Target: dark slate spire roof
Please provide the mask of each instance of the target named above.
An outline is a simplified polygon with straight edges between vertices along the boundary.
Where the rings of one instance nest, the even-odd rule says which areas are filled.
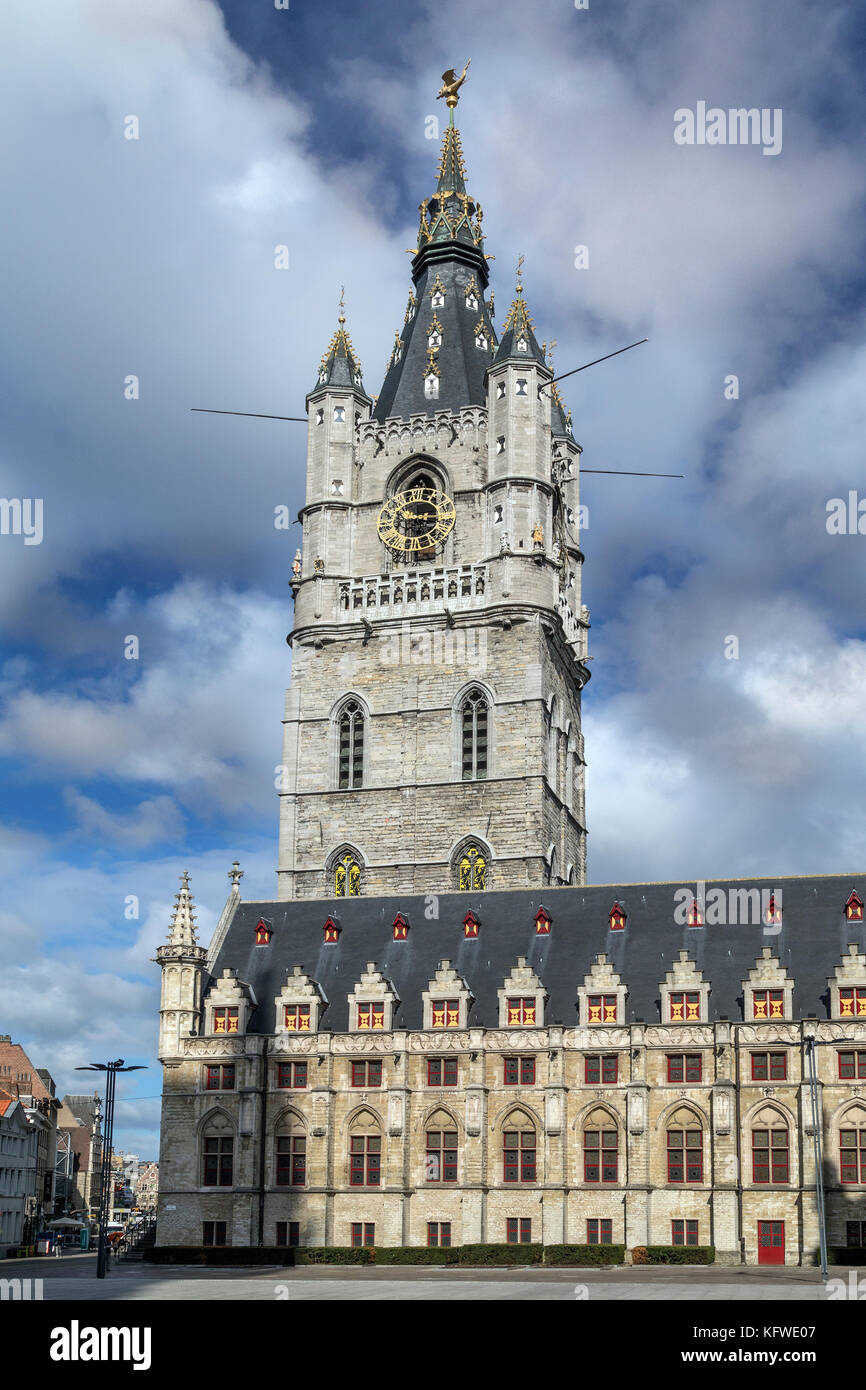
[[[765,903],[773,891],[784,909],[780,930],[765,931],[763,921],[692,928],[674,918],[677,889],[694,892],[695,883],[617,884],[440,895],[438,919],[428,919],[423,895],[240,903],[211,969],[215,979],[229,966],[253,989],[259,1004],[251,1020],[251,1032],[271,1033],[275,1024],[274,1000],[296,964],[317,982],[328,1001],[323,1025],[338,1033],[348,1029],[348,998],[370,961],[393,983],[401,1003],[394,1026],[415,1029],[423,1027],[422,996],[442,959],[449,959],[476,997],[469,1016],[470,1026],[498,1027],[498,991],[521,955],[536,972],[549,995],[545,1020],[577,1025],[577,992],[599,954],[605,954],[628,990],[624,1022],[659,1023],[659,986],[684,949],[710,985],[709,1019],[743,1020],[742,984],[768,945],[794,980],[794,1017],[829,1017],[828,981],[853,941],[866,950],[866,923],[846,920],[844,906],[853,884],[850,875],[706,882],[708,905],[712,888],[723,888],[727,902],[732,891],[763,890]],[[255,946],[256,924],[263,914],[274,924],[269,946]],[[628,915],[625,930],[611,932],[608,915],[616,900]],[[535,935],[535,915],[542,904],[553,919],[550,936]],[[481,918],[478,938],[465,938],[462,923],[469,907]],[[332,913],[341,928],[337,944],[324,945],[323,924]],[[393,921],[399,911],[411,924],[406,940],[393,940]]]
[[[523,288],[519,264],[515,295],[504,324],[502,337],[493,361],[498,362],[514,357],[524,360],[531,358],[543,367],[547,367],[544,354],[535,337],[532,320],[523,296]],[[518,349],[518,341],[524,341],[527,345],[525,350]]]
[[[325,385],[345,387],[364,393],[361,366],[345,328],[344,301],[341,293],[338,326],[321,361],[317,383],[313,390]]]
[[[435,193],[421,203],[418,247],[412,265],[413,290],[403,327],[399,330],[373,414],[376,419],[448,410],[487,403],[484,376],[497,341],[483,295],[489,278],[484,251],[481,207],[468,191],[459,130],[453,124],[453,111],[443,139]],[[425,378],[431,374],[438,379],[438,394],[434,398],[425,394]],[[442,304],[432,302],[437,295],[443,296]],[[430,344],[431,333],[442,339]]]

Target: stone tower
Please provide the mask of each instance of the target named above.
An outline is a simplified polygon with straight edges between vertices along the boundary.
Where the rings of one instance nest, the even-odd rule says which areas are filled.
[[[207,951],[197,943],[194,908],[189,886],[189,875],[185,872],[181,879],[181,888],[177,895],[167,943],[157,948],[156,959],[162,971],[158,1057],[163,1060],[177,1057],[182,1049],[181,1044],[187,1038],[198,1033],[201,1015],[202,977]]]
[[[295,608],[292,680],[286,697],[280,791],[278,894],[281,899],[510,888],[586,882],[586,838],[580,692],[590,675],[585,660],[588,611],[581,605],[581,555],[578,530],[580,453],[526,305],[520,271],[513,301],[498,338],[483,240],[481,207],[470,193],[452,102],[434,193],[422,202],[409,299],[378,398],[369,398],[342,313],[307,402],[309,421],[303,538],[292,581]]]

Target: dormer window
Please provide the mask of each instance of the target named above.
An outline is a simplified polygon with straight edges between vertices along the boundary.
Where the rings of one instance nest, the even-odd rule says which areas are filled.
[[[407,940],[409,932],[409,921],[399,912],[393,921],[393,937],[394,941]]]
[[[358,1030],[384,1030],[384,1003],[369,1002],[371,1003],[358,1003],[357,1008],[357,1024]]]
[[[670,1021],[700,1021],[700,992],[671,992],[670,997]]]
[[[272,933],[271,925],[265,919],[260,918],[256,927],[256,946],[267,946],[270,941]]]
[[[325,384],[327,380],[327,372],[323,367],[320,371],[318,380],[320,384]]]
[[[839,988],[839,1014],[841,1018],[866,1017],[866,988]]]
[[[441,346],[442,342],[442,333],[435,329],[428,334],[428,347],[433,348],[437,348]]]
[[[693,899],[687,915],[687,926],[690,928],[701,928],[704,924],[704,918],[697,900]]]
[[[521,352],[526,352],[528,348],[527,342],[525,338],[522,337],[517,340],[516,346],[517,350]]]
[[[295,1005],[285,1005],[284,1020],[285,1031],[304,1032],[310,1031],[310,1005],[293,1004]]]
[[[341,406],[335,406],[333,412],[333,420],[337,423],[341,423],[345,421],[345,408]]]
[[[543,907],[540,907],[535,916],[536,935],[549,935],[552,922],[552,918]]]
[[[324,924],[323,933],[325,944],[338,944],[341,928],[330,915]]]
[[[618,902],[615,902],[609,914],[609,926],[611,931],[624,930],[627,918],[627,915]]]
[[[426,399],[438,399],[439,395],[439,377],[432,373],[425,378],[424,385],[424,393]]]
[[[507,1003],[507,1022],[509,1026],[522,1025],[534,1026],[536,1022],[537,1007],[535,997],[528,998],[508,998]]]
[[[753,993],[753,1018],[762,1020],[784,1018],[784,992],[780,989],[755,989]]]
[[[589,995],[587,999],[588,1024],[617,1023],[617,995]]]
[[[476,334],[475,339],[475,344],[476,348],[487,350],[488,346],[488,340],[484,334]]]
[[[473,293],[469,293],[466,297],[466,308],[471,311],[477,310],[478,306],[478,301],[476,295]]]
[[[464,938],[477,938],[479,934],[480,920],[472,910],[469,910],[463,920],[464,934]]]
[[[214,1009],[214,1033],[237,1033],[239,1025],[239,1011],[237,1007],[219,1007]]]
[[[444,294],[436,288],[431,295],[431,304],[433,308],[437,308],[443,306],[445,301],[444,298]]]
[[[431,1013],[432,1025],[433,1029],[459,1027],[460,1016],[459,999],[439,999],[431,1001]]]
[[[777,903],[775,894],[771,892],[765,916],[765,922],[769,925],[779,925],[782,921],[782,909],[781,900]]]
[[[527,388],[528,384],[527,379],[519,378],[516,381],[516,396],[527,396],[528,392]]]
[[[845,912],[846,920],[859,922],[863,922],[863,901],[854,889],[852,891],[845,905]]]
[[[356,372],[353,377],[353,382],[356,387],[362,387],[362,377],[360,372]]]
[[[506,385],[504,381],[497,382],[497,399],[504,399],[506,395]]]

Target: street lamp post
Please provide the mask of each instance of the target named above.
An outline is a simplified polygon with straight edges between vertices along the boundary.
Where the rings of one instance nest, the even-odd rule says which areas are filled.
[[[822,1124],[819,1114],[815,1048],[819,1046],[836,1046],[857,1041],[849,1038],[819,1040],[807,1033],[804,1038],[808,1062],[813,1136],[814,1158],[816,1174],[816,1201],[819,1229],[819,1238],[822,1281],[826,1282],[828,1278],[827,1250],[822,1145]]]
[[[104,1278],[106,1274],[107,1225],[110,1212],[110,1200],[112,1189],[111,1169],[116,1076],[118,1072],[130,1072],[147,1068],[143,1066],[124,1066],[124,1058],[105,1064],[92,1064],[75,1069],[101,1071],[106,1073],[106,1096],[102,1159],[102,1183],[100,1197],[100,1225],[97,1255],[97,1278]]]

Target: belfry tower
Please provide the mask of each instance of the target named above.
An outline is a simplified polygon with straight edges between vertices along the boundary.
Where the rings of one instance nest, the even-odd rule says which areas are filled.
[[[295,610],[291,685],[286,696],[280,790],[278,894],[281,899],[515,888],[586,882],[586,833],[580,693],[585,682],[588,611],[581,605],[581,555],[578,530],[580,453],[525,301],[521,270],[500,338],[495,329],[480,205],[468,189],[452,86],[435,190],[423,201],[409,297],[378,399],[368,397],[342,312],[309,396],[306,500],[300,515],[304,536],[292,579]]]

